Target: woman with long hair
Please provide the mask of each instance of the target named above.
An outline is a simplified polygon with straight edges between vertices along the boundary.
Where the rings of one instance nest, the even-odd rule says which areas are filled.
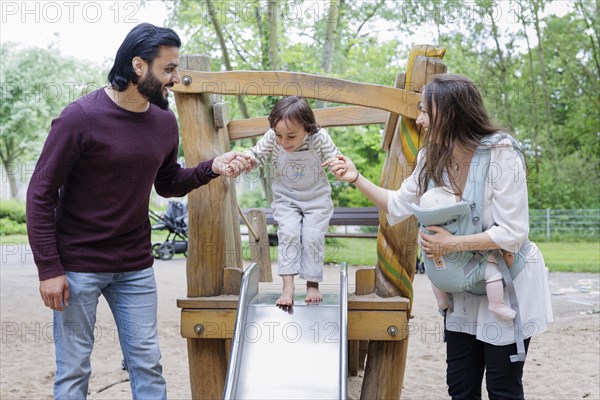
[[[516,311],[517,319],[502,318],[490,310],[487,297],[465,290],[445,293],[448,297],[447,309],[443,310],[447,345],[447,381],[449,395],[454,399],[480,399],[483,377],[486,373],[486,385],[490,399],[524,399],[522,377],[525,358],[531,336],[546,331],[552,316],[546,270],[542,256],[537,246],[528,241],[528,199],[524,159],[514,138],[491,123],[481,94],[474,83],[463,75],[436,75],[424,89],[416,123],[426,130],[423,148],[418,155],[415,169],[397,191],[381,188],[363,177],[350,159],[342,155],[330,159],[323,165],[328,165],[337,179],[352,183],[376,205],[388,214],[388,221],[393,225],[413,215],[423,195],[431,188],[443,188],[456,196],[457,201],[466,202],[470,209],[458,233],[453,234],[441,226],[426,226],[429,233],[422,230],[419,235],[419,242],[428,260],[443,257],[451,262],[461,254],[482,254],[482,263],[489,262],[514,266],[520,262],[519,272],[514,277],[501,275],[506,286],[503,293],[504,301]],[[430,278],[440,271],[427,271]],[[510,295],[509,286],[513,288],[517,297]]]

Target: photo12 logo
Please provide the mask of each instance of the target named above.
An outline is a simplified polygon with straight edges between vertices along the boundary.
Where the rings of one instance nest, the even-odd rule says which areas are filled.
[[[28,23],[73,23],[78,22],[97,23],[101,21],[111,21],[115,23],[127,23],[136,24],[140,22],[137,16],[140,9],[140,4],[136,2],[116,1],[112,2],[78,1],[2,1],[0,4],[1,19],[2,23],[13,22],[17,21],[25,24]]]

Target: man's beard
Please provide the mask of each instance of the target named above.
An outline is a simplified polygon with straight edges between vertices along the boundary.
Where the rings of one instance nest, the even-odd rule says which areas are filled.
[[[139,92],[151,103],[156,105],[162,109],[166,111],[169,107],[169,102],[167,98],[163,95],[163,91],[164,87],[160,81],[154,76],[151,69],[149,67],[147,76],[144,79],[140,80],[137,87]]]

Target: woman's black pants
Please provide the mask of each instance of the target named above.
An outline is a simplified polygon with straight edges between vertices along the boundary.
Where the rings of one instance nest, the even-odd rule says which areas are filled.
[[[501,346],[496,346],[477,340],[475,336],[465,333],[446,331],[447,351],[447,377],[448,391],[453,400],[481,400],[482,379],[485,371],[486,375],[486,386],[490,400],[501,400],[524,399],[522,379],[524,362],[511,362],[510,356],[517,353],[516,344]],[[530,339],[525,339],[526,352],[528,347]]]

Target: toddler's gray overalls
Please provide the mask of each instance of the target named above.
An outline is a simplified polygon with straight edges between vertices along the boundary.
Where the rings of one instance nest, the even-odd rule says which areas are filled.
[[[288,152],[281,152],[274,166],[275,176],[272,187],[274,200],[272,204],[274,218],[278,223],[278,275],[294,275],[299,274],[300,278],[314,282],[321,282],[323,278],[323,265],[325,250],[325,236],[333,211],[333,204],[331,198],[331,188],[324,170],[321,166],[322,161],[317,151],[313,149],[313,135],[309,135],[309,149],[304,151]]]

